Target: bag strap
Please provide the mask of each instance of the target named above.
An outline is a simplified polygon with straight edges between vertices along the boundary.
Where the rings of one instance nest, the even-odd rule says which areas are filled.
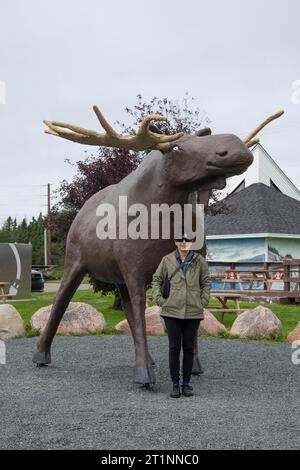
[[[171,280],[174,276],[179,270],[181,268],[181,264],[183,263],[179,264],[179,265],[172,274],[169,279],[170,282]]]
[[[170,282],[171,280],[174,276],[179,270],[184,263],[184,262],[183,260],[172,274],[169,279]],[[195,258],[194,253],[193,254],[190,260],[190,263],[194,261]]]

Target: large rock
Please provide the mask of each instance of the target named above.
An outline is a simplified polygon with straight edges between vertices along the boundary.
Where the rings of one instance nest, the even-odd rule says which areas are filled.
[[[291,332],[289,334],[287,340],[291,343],[295,341],[300,341],[300,322],[299,322],[295,329]]]
[[[20,315],[17,311],[12,305],[8,304],[0,304],[0,339],[5,340],[16,337],[25,335],[25,328],[24,323]]]
[[[230,333],[233,335],[237,335],[242,338],[265,339],[273,339],[282,334],[282,323],[270,309],[260,305],[252,310],[247,310],[239,315],[233,323]]]
[[[145,313],[146,327],[146,331],[147,335],[154,336],[159,336],[164,334],[166,330],[165,329],[165,325],[163,320],[160,315],[161,309],[157,306],[156,306],[146,308]],[[124,334],[131,334],[131,330],[129,326],[128,321],[125,319],[117,324],[115,328],[118,331]]]
[[[128,322],[126,319],[121,321],[115,326],[115,330],[123,334],[127,334],[129,335],[131,334],[131,330]]]
[[[210,311],[206,309],[204,309],[204,320],[201,321],[200,324],[198,332],[199,335],[212,336],[217,336],[221,333],[226,333],[227,331],[224,325],[218,321]]]
[[[150,306],[145,309],[145,315],[149,315],[154,313],[158,315],[160,315],[161,309],[159,306],[155,305],[154,306]]]
[[[80,302],[71,302],[68,307],[59,326],[57,333],[62,335],[91,333],[100,332],[105,328],[106,324],[103,314],[97,311],[95,308],[88,304]],[[49,317],[52,305],[41,308],[32,316],[30,323],[32,329],[42,332],[45,327]]]
[[[151,313],[146,315],[146,331],[147,335],[158,336],[164,335],[165,331],[166,331],[165,324],[159,313]]]

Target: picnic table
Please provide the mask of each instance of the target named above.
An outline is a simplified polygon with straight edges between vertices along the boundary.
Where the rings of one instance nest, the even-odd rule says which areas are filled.
[[[9,300],[13,299],[14,296],[10,294],[6,293],[5,292],[5,288],[11,284],[8,282],[6,282],[0,281],[0,302],[1,302],[5,303],[8,299]]]
[[[210,308],[209,306],[209,311],[212,312],[217,312],[221,314],[221,320],[223,323],[225,313],[234,313],[238,315],[243,311],[245,310],[241,309],[240,304],[241,294],[229,292],[224,291],[226,292],[211,291],[211,296],[210,294],[211,299],[215,298],[216,299],[221,303],[220,307]],[[229,307],[227,303],[229,301],[233,301],[235,305],[235,308],[233,308]]]
[[[249,284],[249,289],[252,289],[255,282],[262,282],[267,285],[267,290],[269,290],[269,282],[270,278],[268,276],[270,270],[260,270],[242,269],[237,270],[227,270],[226,273],[223,285],[223,288],[225,288],[226,282],[231,282],[236,281],[241,289],[239,290],[244,290],[243,282]]]
[[[230,269],[226,270],[221,270],[213,272],[211,276],[212,281],[216,282],[220,282],[222,285],[222,289],[225,289],[226,284],[230,284],[233,289],[235,288],[235,284],[238,284],[240,290],[252,290],[255,283],[263,283],[266,290],[271,290],[273,283],[279,282],[281,283],[289,281],[295,281],[295,278],[291,279],[285,276],[284,270],[280,269],[275,270],[265,269],[260,270],[254,269]],[[245,288],[244,284],[249,285]]]

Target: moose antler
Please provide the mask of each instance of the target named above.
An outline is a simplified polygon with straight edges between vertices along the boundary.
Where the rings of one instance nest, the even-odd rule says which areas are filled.
[[[259,139],[254,139],[255,136],[268,124],[274,120],[277,119],[284,114],[283,110],[280,111],[272,115],[265,120],[250,133],[243,139],[243,142],[248,146],[246,147],[251,147],[258,143],[259,143]]]
[[[97,106],[92,107],[101,125],[106,132],[100,133],[73,125],[57,121],[50,121],[44,120],[43,122],[47,125],[49,129],[45,130],[46,133],[61,137],[78,143],[91,145],[113,147],[129,150],[141,151],[147,149],[157,149],[163,151],[168,151],[170,147],[170,143],[182,137],[184,133],[179,133],[172,135],[164,135],[153,132],[149,129],[149,125],[152,120],[161,121],[167,121],[166,117],[156,114],[149,115],[144,118],[136,135],[120,135],[111,127]],[[64,130],[69,129],[71,132]]]

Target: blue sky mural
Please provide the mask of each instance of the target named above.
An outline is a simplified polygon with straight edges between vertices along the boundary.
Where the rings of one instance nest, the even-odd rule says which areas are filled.
[[[236,261],[265,261],[265,238],[244,238],[242,239],[229,239],[207,240],[207,249],[208,253],[207,258],[208,260],[225,261],[231,262]]]
[[[293,258],[300,259],[300,239],[284,238],[268,238],[268,261],[279,261],[289,253]]]

